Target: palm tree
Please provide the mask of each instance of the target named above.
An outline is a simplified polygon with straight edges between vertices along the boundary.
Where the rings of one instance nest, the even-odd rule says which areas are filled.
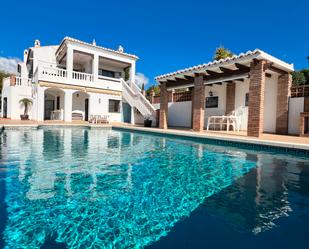
[[[24,119],[28,119],[28,112],[29,108],[33,103],[34,102],[30,99],[28,98],[24,98],[20,100],[19,103],[23,105],[24,105],[24,115],[21,115],[21,118]]]

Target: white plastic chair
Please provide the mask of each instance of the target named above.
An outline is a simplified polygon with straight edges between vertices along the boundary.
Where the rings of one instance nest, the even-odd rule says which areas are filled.
[[[242,116],[243,116],[245,112],[245,108],[244,106],[240,106],[240,107],[233,111],[232,111],[231,115],[228,116],[227,123],[227,131],[229,131],[229,127],[231,126],[233,127],[233,131],[237,130],[237,132],[239,132],[241,127]]]

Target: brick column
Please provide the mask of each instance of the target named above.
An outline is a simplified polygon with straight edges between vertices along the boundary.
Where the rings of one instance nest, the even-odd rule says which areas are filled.
[[[287,134],[288,132],[288,114],[289,102],[289,98],[291,94],[291,89],[292,79],[291,74],[287,73],[282,75],[281,74],[278,78],[277,93],[277,103],[276,124],[276,133],[279,134]]]
[[[299,128],[299,136],[304,136],[305,130],[304,132],[305,128],[304,130],[305,126],[304,128],[305,124],[305,118],[304,113],[300,113],[300,117]]]
[[[15,86],[16,84],[16,76],[15,75],[11,75],[10,78],[10,86]]]
[[[262,135],[264,127],[264,109],[265,87],[265,67],[266,61],[260,60],[262,61],[255,61],[251,62],[250,69],[249,97],[248,120],[247,135],[250,136],[258,137]]]
[[[159,123],[159,128],[163,129],[167,129],[168,127],[167,123],[168,117],[168,92],[166,87],[166,83],[161,83],[160,88],[160,106]]]
[[[226,114],[228,114],[235,110],[235,92],[236,86],[235,82],[228,82],[226,88]]]
[[[155,94],[153,88],[150,92],[150,103],[153,104],[154,102],[154,98]]]
[[[192,104],[193,118],[192,116],[193,122],[193,130],[196,131],[203,131],[204,127],[204,121],[205,101],[205,87],[203,83],[203,75],[201,74],[196,74],[194,79],[194,83],[193,96]]]

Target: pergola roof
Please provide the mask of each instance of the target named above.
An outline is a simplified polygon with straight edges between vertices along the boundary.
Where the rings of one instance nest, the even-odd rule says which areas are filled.
[[[210,83],[210,80],[228,76],[232,78],[238,74],[243,73],[247,73],[251,62],[255,60],[263,60],[267,61],[271,65],[268,70],[278,73],[287,72],[291,72],[295,70],[293,64],[289,64],[262,51],[263,50],[255,49],[254,51],[250,51],[233,56],[228,58],[217,60],[202,64],[180,70],[162,75],[158,76],[155,78],[159,83],[172,81],[176,81],[185,83],[196,74],[201,73],[210,77],[204,79]]]

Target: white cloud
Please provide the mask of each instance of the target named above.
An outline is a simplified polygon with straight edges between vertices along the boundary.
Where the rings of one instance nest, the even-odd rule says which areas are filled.
[[[136,78],[136,84],[141,88],[144,83],[144,87],[145,86],[149,83],[149,78],[148,78],[142,73],[136,73],[135,80]]]
[[[13,58],[1,57],[0,55],[0,71],[4,71],[10,73],[16,73],[17,71],[17,65],[21,60],[17,58]]]

